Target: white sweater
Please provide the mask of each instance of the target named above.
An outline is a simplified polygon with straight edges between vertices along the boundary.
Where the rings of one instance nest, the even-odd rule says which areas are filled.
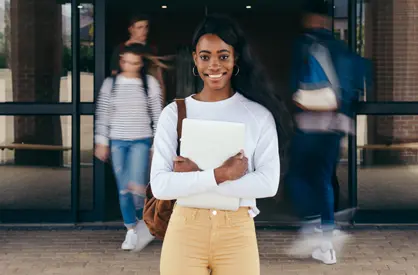
[[[247,99],[238,92],[230,98],[217,102],[201,102],[190,97],[186,98],[187,118],[245,123],[246,127],[246,135],[245,154],[249,161],[249,173],[237,180],[217,185],[213,169],[200,172],[177,173],[173,171],[173,160],[176,155],[177,143],[177,105],[173,102],[162,111],[154,140],[154,151],[151,170],[151,184],[154,196],[158,199],[170,200],[214,190],[222,195],[240,198],[240,206],[251,207],[254,216],[259,213],[255,199],[260,198],[272,197],[277,193],[280,176],[280,164],[277,132],[275,122],[270,112],[259,104]]]

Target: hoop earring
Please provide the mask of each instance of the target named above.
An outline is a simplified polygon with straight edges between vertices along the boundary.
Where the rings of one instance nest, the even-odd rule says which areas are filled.
[[[195,65],[192,69],[192,74],[195,76],[199,76],[198,71],[197,73],[197,68]],[[195,71],[196,68],[196,73]]]
[[[233,75],[236,76],[239,74],[240,70],[239,66],[238,65],[234,65],[237,67],[237,72]]]

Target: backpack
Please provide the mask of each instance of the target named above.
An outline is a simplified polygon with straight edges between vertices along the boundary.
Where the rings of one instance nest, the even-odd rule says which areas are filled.
[[[156,199],[153,195],[152,190],[150,182],[146,188],[146,194],[143,211],[143,219],[149,230],[152,235],[158,239],[163,240],[166,232],[173,209],[174,208],[175,200],[162,200]],[[180,152],[180,144],[182,125],[183,121],[186,117],[186,107],[184,99],[176,99],[175,101],[177,105],[178,112],[177,131],[177,156]]]
[[[311,111],[335,111],[339,108],[340,102],[340,84],[328,48],[317,40],[314,36],[307,35],[312,41],[312,43],[308,45],[303,58],[303,62],[299,72],[299,87],[297,92],[293,96],[293,100],[297,106],[304,110]]]

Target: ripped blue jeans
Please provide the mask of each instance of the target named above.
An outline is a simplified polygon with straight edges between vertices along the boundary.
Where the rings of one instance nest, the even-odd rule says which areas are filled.
[[[150,138],[130,141],[120,140],[112,140],[110,145],[111,149],[111,154],[112,164],[119,192],[119,202],[121,211],[125,226],[129,228],[136,225],[137,219],[141,221],[144,201],[143,197],[138,196],[126,191],[129,185],[134,184],[147,185],[149,181],[149,164],[150,150],[152,143],[152,139]]]

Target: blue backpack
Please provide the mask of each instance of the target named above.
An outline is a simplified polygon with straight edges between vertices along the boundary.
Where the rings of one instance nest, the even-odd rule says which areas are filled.
[[[315,37],[308,35],[305,36],[312,41],[304,45],[303,56],[303,61],[299,73],[299,87],[293,98],[296,104],[301,108],[308,111],[335,111],[340,107],[341,95],[339,79],[335,70],[332,58],[327,47],[318,41]]]
[[[319,89],[330,88],[334,93],[338,106],[337,112],[343,113],[351,116],[353,109],[354,103],[358,101],[360,96],[364,93],[364,89],[372,87],[372,66],[370,61],[350,51],[343,41],[331,40],[321,41],[312,35],[306,35],[305,40],[303,61],[299,71],[299,89],[301,89],[314,93]]]
[[[298,109],[295,115],[295,121],[299,128],[304,131],[322,132],[326,131],[355,134],[354,127],[355,107],[360,95],[364,90],[365,83],[370,85],[371,73],[371,66],[367,66],[367,60],[350,51],[345,43],[336,39],[331,35],[315,35],[305,34],[301,43],[302,48],[299,53],[302,58],[296,56],[298,62],[297,71],[295,71],[294,84],[297,84],[297,90],[293,95],[293,99]]]

